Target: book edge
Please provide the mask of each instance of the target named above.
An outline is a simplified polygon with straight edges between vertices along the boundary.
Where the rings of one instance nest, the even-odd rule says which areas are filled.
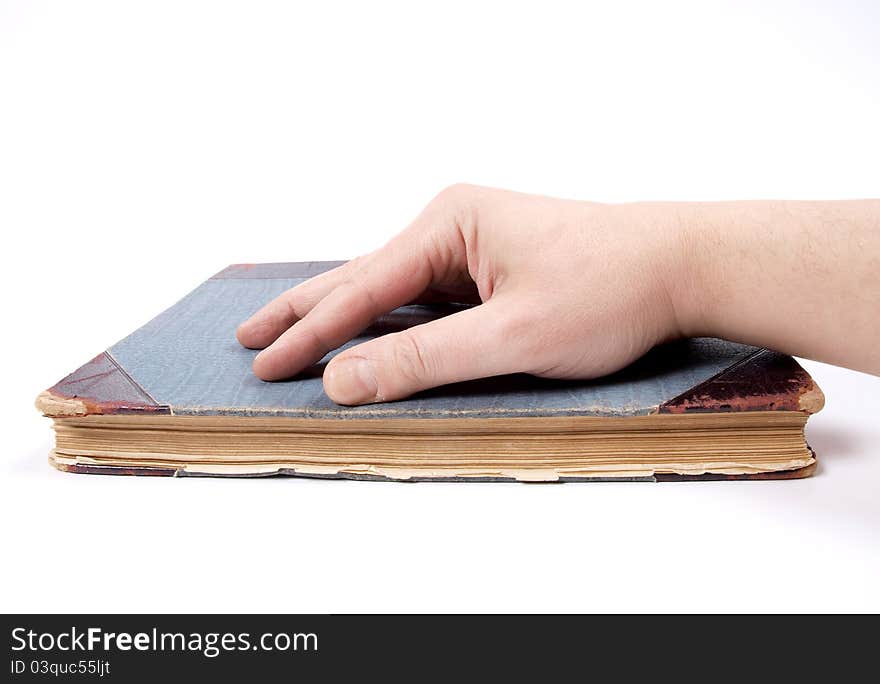
[[[715,481],[780,480],[801,479],[812,476],[818,467],[814,452],[810,449],[814,461],[797,469],[738,474],[720,473],[687,474],[673,473],[656,473],[644,476],[576,477],[561,476],[552,480],[530,479],[520,479],[513,477],[485,476],[471,476],[445,477],[417,476],[404,479],[377,474],[348,473],[343,471],[327,473],[302,472],[290,467],[281,467],[269,472],[236,473],[202,472],[181,467],[106,465],[87,463],[72,463],[59,460],[52,451],[49,457],[50,464],[59,471],[76,474],[132,476],[250,478],[267,477],[294,477],[314,479],[335,479],[408,483],[413,482],[517,482],[527,484],[546,484],[592,482],[670,482]]]
[[[210,280],[225,279],[273,279],[310,278],[347,263],[346,261],[308,261],[306,262],[284,262],[244,263],[232,264],[213,275]]]

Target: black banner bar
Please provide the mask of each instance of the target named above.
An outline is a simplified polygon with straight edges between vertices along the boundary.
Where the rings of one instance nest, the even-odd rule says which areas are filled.
[[[874,652],[877,620],[870,617],[871,628],[858,628],[851,619],[833,618],[837,626],[820,625],[819,619],[801,616],[762,617],[690,616],[364,615],[3,615],[2,620],[7,649],[7,682],[59,681],[134,682],[216,677],[236,681],[339,681],[342,677],[369,674],[390,678],[421,679],[421,674],[456,678],[466,672],[469,678],[482,674],[496,678],[505,671],[519,676],[530,672],[543,679],[551,673],[588,672],[596,665],[613,666],[618,673],[657,672],[658,666],[675,670],[723,667],[726,674],[750,675],[753,658],[761,658],[761,674],[789,678],[803,655],[815,667],[817,654],[831,654],[830,644],[835,641],[849,667]]]

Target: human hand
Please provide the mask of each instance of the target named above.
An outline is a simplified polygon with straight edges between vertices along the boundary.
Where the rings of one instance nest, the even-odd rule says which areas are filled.
[[[610,373],[630,363],[657,343],[685,334],[684,308],[678,300],[686,280],[684,234],[669,214],[646,205],[609,205],[558,199],[457,184],[440,193],[411,225],[382,248],[304,282],[270,302],[237,329],[237,337],[246,348],[264,348],[254,361],[254,372],[265,381],[291,377],[357,335],[380,315],[413,301],[436,300],[480,303],[475,307],[406,330],[376,338],[341,352],[328,363],[324,373],[324,389],[332,400],[345,405],[398,399],[428,388],[452,382],[517,372],[555,378],[592,378]]]

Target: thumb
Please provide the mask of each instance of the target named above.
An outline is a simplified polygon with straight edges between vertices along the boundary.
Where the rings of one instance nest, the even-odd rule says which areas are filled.
[[[326,394],[338,404],[352,405],[400,399],[422,390],[449,383],[521,371],[529,363],[517,351],[511,337],[512,307],[493,298],[487,303],[396,333],[386,335],[351,348],[333,358],[326,367],[323,381]]]

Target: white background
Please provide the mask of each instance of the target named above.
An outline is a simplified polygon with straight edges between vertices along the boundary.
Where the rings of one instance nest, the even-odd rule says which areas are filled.
[[[186,480],[66,475],[47,466],[51,427],[31,406],[35,394],[140,325],[227,263],[350,257],[376,247],[401,228],[443,187],[458,180],[592,200],[877,197],[880,144],[878,4],[870,2],[514,3],[2,2],[0,6],[0,230],[3,239],[2,434],[0,609],[7,611],[301,611],[880,610],[880,393],[880,379],[815,363],[805,364],[826,392],[829,405],[807,428],[822,465],[813,479],[790,482],[590,485],[406,484],[300,480]],[[804,287],[822,287],[805,272]]]

